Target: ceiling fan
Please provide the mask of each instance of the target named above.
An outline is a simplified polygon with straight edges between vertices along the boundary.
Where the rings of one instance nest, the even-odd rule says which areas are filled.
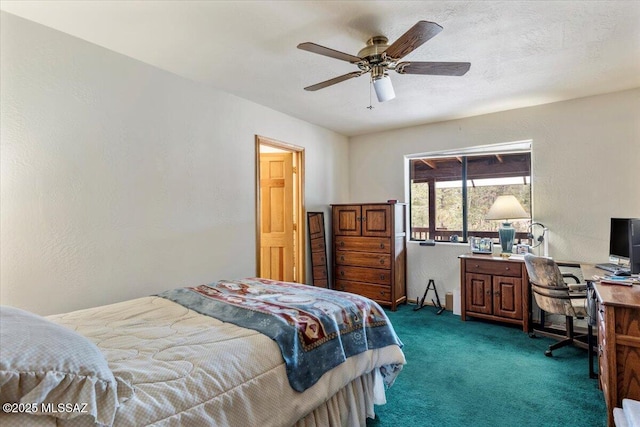
[[[354,64],[361,70],[345,74],[317,84],[303,88],[308,91],[315,91],[362,75],[370,72],[375,91],[379,102],[387,101],[394,98],[395,94],[387,70],[394,70],[400,74],[459,76],[463,75],[470,69],[470,63],[466,62],[397,62],[402,58],[439,33],[443,28],[437,23],[426,21],[420,21],[389,46],[388,39],[383,36],[375,36],[369,39],[366,46],[358,52],[357,56],[345,53],[310,42],[301,43],[297,47],[303,50],[341,60]]]

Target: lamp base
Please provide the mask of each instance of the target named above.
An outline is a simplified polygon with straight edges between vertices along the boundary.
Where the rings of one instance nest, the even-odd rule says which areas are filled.
[[[500,227],[498,231],[503,254],[511,254],[512,252],[515,235],[515,228],[511,224],[507,222],[503,222]]]

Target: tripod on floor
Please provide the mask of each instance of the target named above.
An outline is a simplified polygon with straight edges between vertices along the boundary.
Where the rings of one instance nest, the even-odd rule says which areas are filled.
[[[439,298],[435,283],[433,279],[429,279],[428,283],[423,296],[421,300],[416,298],[417,307],[412,310],[417,311],[421,309],[425,306],[424,302],[429,291],[429,290],[433,290],[435,294],[435,301],[431,299],[432,304],[438,309],[436,313],[438,316],[446,309],[442,305]]]

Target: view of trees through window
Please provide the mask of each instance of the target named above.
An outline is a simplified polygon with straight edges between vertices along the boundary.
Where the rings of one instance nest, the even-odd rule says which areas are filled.
[[[465,241],[470,236],[498,238],[497,231],[501,221],[486,220],[485,216],[496,198],[501,195],[514,195],[529,214],[531,213],[530,152],[513,154],[483,155],[482,156],[412,159],[410,164],[411,170],[411,200],[410,204],[411,220],[411,238],[415,240],[431,239],[448,241],[455,235],[459,241]],[[526,238],[530,220],[518,220],[512,222],[520,239]],[[466,231],[463,204],[463,174],[466,175]]]

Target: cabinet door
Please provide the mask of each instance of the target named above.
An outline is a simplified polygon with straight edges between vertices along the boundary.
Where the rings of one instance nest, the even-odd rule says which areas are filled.
[[[392,235],[391,206],[387,205],[362,205],[362,236],[373,237],[389,237]]]
[[[467,273],[465,278],[466,308],[467,311],[485,314],[492,314],[492,276],[484,274]]]
[[[352,205],[348,206],[333,206],[333,226],[335,235],[358,236],[361,236],[362,212],[361,205]]]
[[[520,278],[503,276],[493,276],[493,314],[497,316],[508,318],[521,320],[523,315],[522,304],[522,281]]]

